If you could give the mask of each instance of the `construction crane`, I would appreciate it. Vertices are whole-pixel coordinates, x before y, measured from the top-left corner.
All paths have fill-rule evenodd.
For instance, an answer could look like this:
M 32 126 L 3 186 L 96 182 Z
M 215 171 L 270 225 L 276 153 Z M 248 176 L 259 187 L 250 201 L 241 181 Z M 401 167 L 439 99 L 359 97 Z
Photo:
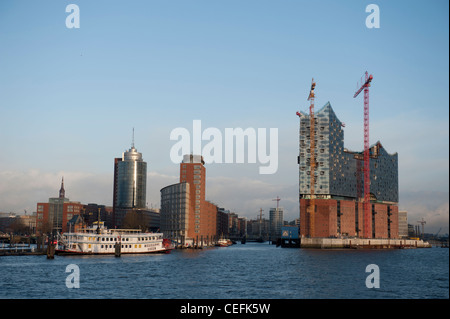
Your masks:
M 314 107 L 314 103 L 315 95 L 314 91 L 316 84 L 312 78 L 311 86 L 309 95 L 307 100 L 310 101 L 310 201 L 308 206 L 309 214 L 309 233 L 310 237 L 314 237 L 315 233 L 315 197 L 315 169 L 316 165 L 315 154 L 315 128 Z
M 364 89 L 364 171 L 364 198 L 363 202 L 364 208 L 364 225 L 363 234 L 364 238 L 371 238 L 370 233 L 369 224 L 371 220 L 370 215 L 370 155 L 369 132 L 369 90 L 370 84 L 373 79 L 372 75 L 369 76 L 366 70 L 364 81 L 360 87 L 354 95 L 355 99 Z
M 424 236 L 424 226 L 426 223 L 426 222 L 422 216 L 422 220 L 420 221 L 416 221 L 422 225 L 422 239 Z
M 307 206 L 307 216 L 309 220 L 309 236 L 314 237 L 315 230 L 314 228 L 315 196 L 315 169 L 316 165 L 315 152 L 315 129 L 314 106 L 314 101 L 315 95 L 314 91 L 316 84 L 312 78 L 310 92 L 307 100 L 310 101 L 310 163 L 310 197 L 309 202 Z M 301 117 L 301 112 L 296 112 L 297 116 Z
M 277 198 L 272 200 L 273 201 L 277 201 L 277 208 L 276 209 L 278 213 L 279 204 L 279 201 L 282 199 L 278 197 L 280 196 L 277 196 Z

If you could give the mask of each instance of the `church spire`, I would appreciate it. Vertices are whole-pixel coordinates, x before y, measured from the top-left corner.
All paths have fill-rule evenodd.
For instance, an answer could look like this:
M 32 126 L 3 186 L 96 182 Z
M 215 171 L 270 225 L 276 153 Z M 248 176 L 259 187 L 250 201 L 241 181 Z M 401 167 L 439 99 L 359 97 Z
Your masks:
M 65 198 L 64 180 L 63 176 L 62 178 L 61 187 L 59 193 L 59 198 Z

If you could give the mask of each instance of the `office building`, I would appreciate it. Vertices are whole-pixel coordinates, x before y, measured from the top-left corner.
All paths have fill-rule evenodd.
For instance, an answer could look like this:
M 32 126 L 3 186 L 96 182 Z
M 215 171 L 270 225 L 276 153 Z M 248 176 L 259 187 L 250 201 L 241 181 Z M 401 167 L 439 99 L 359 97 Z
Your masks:
M 281 237 L 281 231 L 283 224 L 283 207 L 278 207 L 280 208 L 270 208 L 269 214 L 270 228 L 270 238 L 271 240 L 275 240 Z
M 202 156 L 194 155 L 184 155 L 182 163 L 180 163 L 180 183 L 170 185 L 161 189 L 161 230 L 168 238 L 181 238 L 181 242 L 185 245 L 207 245 L 212 243 L 217 237 L 217 222 L 218 208 L 215 204 L 205 200 L 206 186 L 206 172 Z
M 63 233 L 68 231 L 67 226 L 68 221 L 72 219 L 75 215 L 79 215 L 83 209 L 83 205 L 79 202 L 70 201 L 69 199 L 65 197 L 64 180 L 62 179 L 61 185 L 59 193 L 59 197 L 49 198 L 48 203 L 37 203 L 36 222 L 36 231 L 38 234 L 47 233 Z
M 398 214 L 398 222 L 399 234 L 399 238 L 407 238 L 408 236 L 408 223 L 407 212 L 405 211 L 399 211 Z
M 139 211 L 146 210 L 146 193 L 147 171 L 147 164 L 143 159 L 142 154 L 138 152 L 134 145 L 134 138 L 130 150 L 123 152 L 123 153 L 121 158 L 115 158 L 114 163 L 113 205 L 113 211 L 112 224 L 117 227 L 122 227 L 122 222 L 128 212 L 133 211 Z

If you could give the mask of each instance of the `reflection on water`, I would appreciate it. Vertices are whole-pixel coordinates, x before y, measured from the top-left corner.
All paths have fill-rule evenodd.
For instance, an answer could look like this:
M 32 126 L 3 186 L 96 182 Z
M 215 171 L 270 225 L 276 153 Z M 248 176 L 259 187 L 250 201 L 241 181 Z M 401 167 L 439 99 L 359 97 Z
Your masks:
M 56 256 L 54 260 L 47 260 L 45 256 L 6 256 L 0 258 L 0 298 L 170 298 L 174 299 L 196 298 L 219 299 L 254 298 L 262 299 L 349 298 L 449 298 L 449 264 L 448 249 L 439 248 L 400 250 L 325 250 L 285 249 L 264 243 L 247 243 L 224 248 L 211 248 L 200 250 L 174 250 L 171 254 L 149 255 L 123 255 L 119 258 L 112 256 Z M 368 289 L 364 284 L 368 275 L 365 271 L 367 264 L 377 264 L 380 269 L 380 289 Z M 80 270 L 80 289 L 68 289 L 64 283 L 68 275 L 65 271 L 68 264 L 76 264 Z

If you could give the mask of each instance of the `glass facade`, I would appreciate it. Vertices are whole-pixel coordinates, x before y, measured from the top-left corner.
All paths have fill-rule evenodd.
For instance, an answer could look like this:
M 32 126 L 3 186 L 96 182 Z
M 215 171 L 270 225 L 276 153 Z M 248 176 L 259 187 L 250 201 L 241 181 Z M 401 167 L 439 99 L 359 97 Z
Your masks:
M 362 172 L 363 162 L 362 152 L 353 152 L 344 148 L 344 138 L 343 123 L 339 120 L 329 102 L 315 114 L 315 150 L 316 168 L 314 172 L 315 185 L 314 190 L 316 197 L 329 198 L 335 196 L 353 198 L 361 197 L 363 193 L 364 177 Z M 378 142 L 370 147 L 370 188 L 371 196 L 379 201 L 398 202 L 398 153 L 390 154 L 382 147 L 382 143 Z M 308 198 L 310 194 L 310 119 L 308 114 L 300 112 L 300 131 L 299 138 L 300 142 L 299 149 L 299 184 L 300 197 Z
M 147 167 L 147 163 L 143 161 L 142 156 L 133 146 L 130 150 L 123 153 L 122 161 L 117 163 L 117 193 L 115 206 L 118 208 L 146 208 L 146 189 Z
M 279 206 L 278 210 L 277 208 L 271 208 L 269 213 L 270 219 L 270 234 L 271 240 L 276 240 L 277 238 L 281 238 L 281 234 L 282 234 L 281 230 L 283 225 L 283 208 Z
M 178 240 L 185 242 L 188 231 L 189 223 L 190 191 L 188 182 L 181 182 L 183 183 L 174 184 L 161 189 L 161 230 L 167 238 Z

